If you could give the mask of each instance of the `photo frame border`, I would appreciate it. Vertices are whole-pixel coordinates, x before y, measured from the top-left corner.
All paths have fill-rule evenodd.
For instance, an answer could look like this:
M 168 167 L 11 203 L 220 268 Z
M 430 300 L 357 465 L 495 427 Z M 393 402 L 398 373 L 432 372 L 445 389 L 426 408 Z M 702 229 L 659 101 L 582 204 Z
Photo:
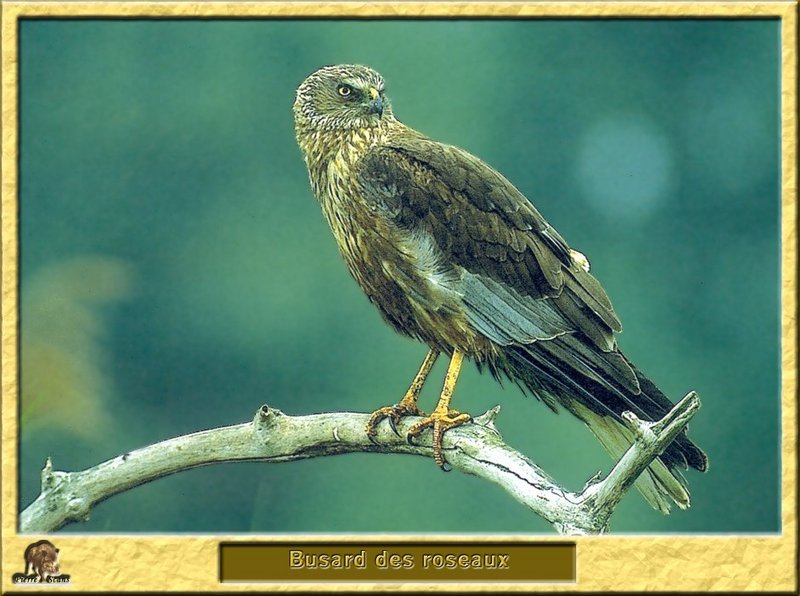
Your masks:
M 781 534 L 717 535 L 616 535 L 579 537 L 499 535 L 413 535 L 223 534 L 139 535 L 50 534 L 62 551 L 62 567 L 71 577 L 69 591 L 338 591 L 414 591 L 436 589 L 450 592 L 513 591 L 750 591 L 797 592 L 797 279 L 797 96 L 797 4 L 788 2 L 384 2 L 277 2 L 273 3 L 211 2 L 14 2 L 2 3 L 2 222 L 0 237 L 2 256 L 2 411 L 0 417 L 2 432 L 1 520 L 2 544 L 2 593 L 37 588 L 13 585 L 11 575 L 20 569 L 25 547 L 43 536 L 18 533 L 18 277 L 18 63 L 19 23 L 20 19 L 123 18 L 173 19 L 258 18 L 438 18 L 483 19 L 602 18 L 760 18 L 781 20 L 781 447 Z M 487 583 L 289 583 L 220 584 L 218 575 L 219 543 L 224 542 L 287 542 L 443 542 L 577 542 L 577 580 L 575 584 Z

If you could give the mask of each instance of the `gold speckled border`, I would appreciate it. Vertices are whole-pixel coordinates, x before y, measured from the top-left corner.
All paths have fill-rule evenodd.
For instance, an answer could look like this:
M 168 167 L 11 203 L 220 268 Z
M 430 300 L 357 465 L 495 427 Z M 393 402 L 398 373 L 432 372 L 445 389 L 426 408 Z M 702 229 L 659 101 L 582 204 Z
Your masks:
M 2 592 L 41 589 L 33 586 L 16 587 L 11 582 L 11 574 L 20 570 L 24 548 L 38 538 L 17 535 L 17 302 L 18 298 L 17 143 L 18 19 L 26 17 L 177 17 L 184 18 L 232 16 L 249 17 L 449 17 L 743 17 L 780 18 L 782 26 L 782 513 L 782 533 L 774 536 L 611 536 L 578 538 L 578 584 L 445 584 L 437 586 L 429 584 L 218 584 L 218 543 L 223 540 L 321 540 L 324 536 L 175 535 L 139 536 L 58 535 L 64 569 L 73 577 L 67 591 L 391 591 L 449 591 L 453 592 L 506 591 L 796 591 L 797 508 L 796 503 L 796 270 L 797 266 L 796 233 L 796 84 L 797 59 L 796 3 L 788 2 L 573 2 L 551 3 L 488 2 L 389 3 L 313 2 L 256 3 L 152 2 L 2 2 L 2 227 L 0 234 L 2 257 L 2 408 L 0 420 L 2 431 L 2 526 Z M 504 539 L 497 535 L 470 538 L 476 542 Z M 426 536 L 408 536 L 408 540 L 425 540 Z M 526 540 L 515 535 L 507 540 L 517 542 Z M 463 540 L 463 536 L 437 538 Z

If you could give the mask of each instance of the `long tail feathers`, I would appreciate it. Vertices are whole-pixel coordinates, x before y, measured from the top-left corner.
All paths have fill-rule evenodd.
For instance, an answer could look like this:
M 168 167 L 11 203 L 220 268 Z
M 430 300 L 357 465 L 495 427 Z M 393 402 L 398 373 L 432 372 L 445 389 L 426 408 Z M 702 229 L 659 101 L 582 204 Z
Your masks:
M 652 507 L 663 514 L 668 514 L 673 501 L 681 510 L 690 507 L 690 496 L 682 476 L 678 470 L 668 468 L 660 459 L 656 459 L 633 484 Z M 620 459 L 634 441 L 631 431 L 612 418 L 598 415 L 579 403 L 573 401 L 568 407 L 580 419 L 584 422 L 614 460 Z
M 582 357 L 579 363 L 569 358 L 572 367 L 553 355 L 553 351 L 540 349 L 534 344 L 520 346 L 508 346 L 504 352 L 504 358 L 492 367 L 493 374 L 503 373 L 525 390 L 533 394 L 555 410 L 556 404 L 560 404 L 585 423 L 612 457 L 617 461 L 635 440 L 631 431 L 622 424 L 620 416 L 624 410 L 630 409 L 646 420 L 658 420 L 672 407 L 672 403 L 651 381 L 632 365 L 640 390 L 635 393 L 629 388 L 622 387 L 608 372 Z M 634 484 L 652 508 L 667 514 L 673 502 L 683 509 L 690 506 L 690 498 L 686 484 L 678 468 L 691 467 L 704 472 L 709 462 L 705 454 L 682 432 L 660 457 L 656 459 Z

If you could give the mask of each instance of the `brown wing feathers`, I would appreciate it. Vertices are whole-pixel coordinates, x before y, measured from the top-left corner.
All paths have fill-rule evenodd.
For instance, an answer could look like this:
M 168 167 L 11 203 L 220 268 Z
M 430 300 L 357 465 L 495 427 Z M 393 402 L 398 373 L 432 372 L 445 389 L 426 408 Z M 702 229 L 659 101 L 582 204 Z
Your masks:
M 603 289 L 590 274 L 572 264 L 568 245 L 516 188 L 486 164 L 462 150 L 425 139 L 412 138 L 373 152 L 380 155 L 382 172 L 396 172 L 404 165 L 403 183 L 416 188 L 407 194 L 413 216 L 405 218 L 405 225 L 423 223 L 428 226 L 441 248 L 452 256 L 456 263 L 475 273 L 483 273 L 532 298 L 555 298 L 564 314 L 569 314 L 574 327 L 587 335 L 603 351 L 614 350 L 613 332 L 621 330 L 621 325 Z M 389 159 L 385 152 L 392 151 L 396 153 Z
M 458 148 L 437 143 L 406 129 L 408 134 L 398 135 L 385 146 L 371 150 L 361 162 L 360 179 L 364 196 L 375 203 L 373 207 L 407 229 L 425 228 L 451 262 L 465 269 L 464 300 L 473 324 L 482 334 L 505 348 L 507 362 L 489 363 L 496 375 L 497 368 L 542 398 L 550 407 L 554 407 L 552 392 L 559 401 L 575 398 L 599 414 L 618 418 L 625 409 L 652 420 L 663 415 L 672 403 L 617 350 L 614 334 L 622 327 L 605 292 L 594 277 L 572 263 L 568 245 L 513 185 L 486 164 Z M 705 456 L 683 435 L 663 457 L 668 464 L 705 468 Z

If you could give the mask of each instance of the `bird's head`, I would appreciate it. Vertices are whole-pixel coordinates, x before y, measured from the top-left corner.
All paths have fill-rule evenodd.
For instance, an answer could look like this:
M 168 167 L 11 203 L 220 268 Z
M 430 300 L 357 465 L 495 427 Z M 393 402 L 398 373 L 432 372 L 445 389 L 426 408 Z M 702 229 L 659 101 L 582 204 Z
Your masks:
M 390 104 L 384 93 L 384 81 L 381 75 L 368 67 L 359 65 L 338 65 L 323 67 L 308 76 L 298 88 L 293 108 L 296 123 L 320 129 L 355 129 L 377 127 L 382 122 L 393 118 Z

